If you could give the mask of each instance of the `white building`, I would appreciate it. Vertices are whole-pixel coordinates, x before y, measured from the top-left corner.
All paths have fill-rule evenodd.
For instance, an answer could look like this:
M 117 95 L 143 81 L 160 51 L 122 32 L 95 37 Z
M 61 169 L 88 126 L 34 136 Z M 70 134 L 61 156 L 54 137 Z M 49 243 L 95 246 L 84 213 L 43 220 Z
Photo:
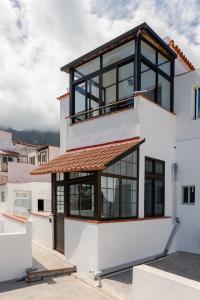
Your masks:
M 76 265 L 78 271 L 88 277 L 92 277 L 100 272 L 105 272 L 118 267 L 161 254 L 167 254 L 166 244 L 175 225 L 175 217 L 179 217 L 181 222 L 176 238 L 170 242 L 170 251 L 182 250 L 196 252 L 200 252 L 199 231 L 200 227 L 199 214 L 200 201 L 199 164 L 198 155 L 200 143 L 200 74 L 175 44 L 169 38 L 164 41 L 145 23 L 60 68 L 70 74 L 70 92 L 60 97 L 60 138 L 63 155 L 36 169 L 32 174 L 52 174 L 52 187 L 54 223 L 54 248 L 65 253 L 66 259 Z
M 38 148 L 34 151 L 35 152 L 29 153 L 28 158 L 28 163 L 34 165 L 40 165 L 48 162 L 58 156 L 59 156 L 60 152 L 60 148 L 56 146 L 50 145 L 43 145 L 43 146 L 36 147 Z

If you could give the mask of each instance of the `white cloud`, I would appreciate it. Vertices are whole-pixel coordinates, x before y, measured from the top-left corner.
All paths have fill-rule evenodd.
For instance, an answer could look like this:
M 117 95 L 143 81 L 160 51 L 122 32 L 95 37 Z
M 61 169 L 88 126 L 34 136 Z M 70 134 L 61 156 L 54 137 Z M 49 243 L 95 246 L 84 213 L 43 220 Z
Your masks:
M 21 129 L 57 129 L 59 125 L 59 105 L 55 98 L 65 91 L 68 84 L 68 76 L 60 71 L 60 67 L 90 50 L 145 21 L 162 37 L 168 35 L 174 39 L 194 63 L 199 66 L 200 38 L 200 6 L 199 1 L 189 0 L 172 0 L 166 1 L 145 0 L 141 1 L 133 0 L 56 0 L 0 0 L 0 7 L 0 125 L 10 126 Z

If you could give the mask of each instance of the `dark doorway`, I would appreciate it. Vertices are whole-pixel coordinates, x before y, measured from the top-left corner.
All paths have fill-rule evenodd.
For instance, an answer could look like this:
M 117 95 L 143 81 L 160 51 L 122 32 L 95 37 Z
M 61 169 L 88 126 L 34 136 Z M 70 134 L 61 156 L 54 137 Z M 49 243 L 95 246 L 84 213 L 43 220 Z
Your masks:
M 38 199 L 38 211 L 44 211 L 44 200 L 42 199 Z

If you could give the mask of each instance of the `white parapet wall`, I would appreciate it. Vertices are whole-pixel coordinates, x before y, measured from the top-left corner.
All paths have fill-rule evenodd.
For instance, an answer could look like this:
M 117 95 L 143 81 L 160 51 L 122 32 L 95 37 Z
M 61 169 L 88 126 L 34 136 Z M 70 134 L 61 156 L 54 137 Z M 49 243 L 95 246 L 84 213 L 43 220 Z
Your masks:
M 132 293 L 133 297 L 129 299 L 138 300 L 161 300 L 159 299 L 166 300 L 200 300 L 200 283 L 196 281 L 192 280 L 173 274 L 164 271 L 145 265 L 134 267 L 133 272 L 133 286 Z
M 30 219 L 32 222 L 32 241 L 37 244 L 45 248 L 52 250 L 53 248 L 53 216 L 50 215 L 50 213 L 38 212 L 39 213 L 34 213 L 30 214 Z
M 102 270 L 118 266 L 122 264 L 128 263 L 151 256 L 159 254 L 163 252 L 173 227 L 172 218 L 162 218 L 160 219 L 140 219 L 131 221 L 107 223 L 99 223 L 66 219 L 65 220 L 65 251 L 66 259 L 77 266 L 77 271 L 88 277 L 93 277 L 94 274 Z M 172 246 L 171 251 L 175 248 L 175 242 Z
M 0 219 L 0 282 L 15 279 L 24 277 L 26 274 L 26 269 L 32 267 L 32 254 L 31 231 L 31 222 L 25 219 L 20 221 L 13 217 L 1 216 Z

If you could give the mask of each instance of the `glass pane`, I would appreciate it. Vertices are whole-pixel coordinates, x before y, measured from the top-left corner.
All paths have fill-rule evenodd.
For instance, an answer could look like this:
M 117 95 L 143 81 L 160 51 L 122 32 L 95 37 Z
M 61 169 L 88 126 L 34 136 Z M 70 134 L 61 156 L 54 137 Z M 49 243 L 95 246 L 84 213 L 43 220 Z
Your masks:
M 64 186 L 57 186 L 56 191 L 56 207 L 57 213 L 64 213 Z
M 56 173 L 56 181 L 63 181 L 64 179 L 64 173 Z
M 163 215 L 164 207 L 164 190 L 163 181 L 157 180 L 155 180 L 155 202 L 154 215 L 157 216 L 161 216 Z
M 169 60 L 162 55 L 163 54 L 158 53 L 158 67 L 163 71 L 170 76 L 171 74 L 171 64 Z
M 84 64 L 80 66 L 75 69 L 74 74 L 75 79 L 80 78 L 86 75 L 88 75 L 95 71 L 99 70 L 100 66 L 100 59 L 99 57 L 95 59 L 94 59 L 91 61 Z
M 119 100 L 121 100 L 127 98 L 131 96 L 133 96 L 134 88 L 134 79 L 133 77 L 128 79 L 127 79 L 120 82 L 119 85 Z
M 83 112 L 86 110 L 85 95 L 85 83 L 81 83 L 81 84 L 75 86 L 75 114 Z M 77 120 L 83 120 L 85 119 L 85 115 L 81 115 L 76 117 Z
M 134 63 L 132 62 L 127 64 L 126 64 L 120 67 L 119 68 L 119 81 L 132 77 L 133 77 L 134 73 Z
M 169 111 L 170 111 L 170 82 L 166 79 L 163 77 L 159 75 L 158 78 L 158 102 L 161 106 Z
M 149 159 L 145 159 L 145 172 L 152 173 L 153 173 L 153 161 Z
M 105 105 L 115 102 L 116 102 L 116 69 L 113 69 L 103 74 L 103 87 L 102 85 L 103 100 Z M 108 112 L 110 111 L 110 108 L 107 108 Z
M 125 179 L 122 179 L 122 216 L 125 217 L 132 217 L 137 215 L 137 185 L 136 181 L 129 180 Z
M 194 204 L 195 202 L 195 187 L 190 187 L 190 203 Z
M 188 203 L 188 187 L 183 187 L 183 203 Z
M 155 164 L 155 173 L 158 174 L 163 174 L 164 172 L 164 164 L 160 162 L 156 161 Z
M 101 205 L 102 209 L 101 214 L 102 218 L 108 218 L 115 217 L 119 217 L 119 179 L 117 178 L 108 177 L 106 181 L 105 178 L 105 177 L 101 179 L 101 181 L 103 184 L 103 186 L 101 186 Z
M 88 80 L 87 81 L 87 96 L 88 106 L 88 110 L 96 109 L 99 108 L 99 76 L 92 78 Z M 98 109 L 97 111 L 91 112 L 88 114 L 90 117 L 95 116 L 97 116 L 99 113 Z
M 129 42 L 107 53 L 103 55 L 103 67 L 104 67 L 111 64 L 121 60 L 129 56 L 134 54 L 135 50 L 135 41 L 133 40 Z
M 80 184 L 80 215 L 83 216 L 94 216 L 94 185 L 86 184 Z
M 141 78 L 141 89 L 143 90 L 147 90 L 147 92 L 145 92 L 145 96 L 147 96 L 150 100 L 154 102 L 155 101 L 155 97 L 156 81 L 156 73 L 152 70 L 147 67 L 143 64 L 140 65 L 142 65 Z
M 153 216 L 154 212 L 153 214 L 153 180 L 149 179 L 146 179 L 145 182 L 145 217 L 152 216 Z
M 156 53 L 155 49 L 154 49 L 149 45 L 145 42 L 143 41 L 141 41 L 141 52 L 143 56 L 144 56 L 153 63 L 155 64 L 156 62 Z

